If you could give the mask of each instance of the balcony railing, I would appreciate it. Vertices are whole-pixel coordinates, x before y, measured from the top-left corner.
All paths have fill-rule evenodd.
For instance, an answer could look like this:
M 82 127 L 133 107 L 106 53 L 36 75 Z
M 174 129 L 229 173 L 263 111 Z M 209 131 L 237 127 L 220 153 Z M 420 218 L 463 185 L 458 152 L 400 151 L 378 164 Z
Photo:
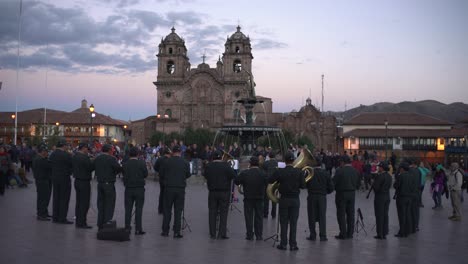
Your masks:
M 369 145 L 359 144 L 359 149 L 366 150 L 384 150 L 386 149 L 385 145 Z M 392 150 L 393 148 L 394 147 L 390 144 L 387 145 L 387 150 Z
M 445 146 L 445 152 L 450 153 L 468 153 L 468 147 L 466 146 L 453 146 L 447 145 L 449 146 Z
M 88 132 L 69 132 L 65 131 L 64 134 L 65 137 L 89 137 L 90 135 L 90 133 Z M 94 132 L 93 135 L 93 137 L 98 137 L 99 135 L 99 133 L 98 132 Z
M 403 150 L 411 150 L 428 151 L 435 151 L 437 150 L 437 146 L 435 145 L 419 145 L 407 144 L 403 144 L 402 146 Z

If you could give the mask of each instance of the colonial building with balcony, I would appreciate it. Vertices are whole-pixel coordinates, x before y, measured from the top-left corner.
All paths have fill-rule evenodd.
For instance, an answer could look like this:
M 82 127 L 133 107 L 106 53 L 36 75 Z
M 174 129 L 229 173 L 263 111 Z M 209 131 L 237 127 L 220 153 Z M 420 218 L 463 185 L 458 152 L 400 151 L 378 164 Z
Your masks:
M 452 130 L 453 123 L 428 116 L 414 113 L 361 113 L 348 120 L 343 123 L 343 149 L 349 152 L 365 151 L 372 152 L 376 152 L 380 159 L 389 158 L 393 151 L 399 158 L 408 157 L 414 157 L 431 163 L 444 162 L 445 158 L 446 135 Z
M 95 112 L 93 118 L 86 100 L 82 100 L 81 107 L 71 112 L 42 108 L 22 111 L 18 112 L 16 117 L 15 112 L 0 112 L 0 141 L 7 143 L 12 143 L 14 136 L 15 118 L 17 118 L 17 144 L 27 141 L 32 142 L 34 138 L 42 140 L 46 140 L 51 137 L 63 137 L 71 144 L 76 145 L 80 142 L 87 141 L 96 139 L 102 142 L 125 142 L 125 127 L 129 125 L 127 122 L 114 119 L 109 116 Z
M 446 145 L 445 146 L 445 158 L 446 164 L 450 164 L 452 162 L 458 162 L 463 169 L 468 170 L 468 119 L 467 119 L 457 124 L 449 131 L 443 134 L 445 138 Z

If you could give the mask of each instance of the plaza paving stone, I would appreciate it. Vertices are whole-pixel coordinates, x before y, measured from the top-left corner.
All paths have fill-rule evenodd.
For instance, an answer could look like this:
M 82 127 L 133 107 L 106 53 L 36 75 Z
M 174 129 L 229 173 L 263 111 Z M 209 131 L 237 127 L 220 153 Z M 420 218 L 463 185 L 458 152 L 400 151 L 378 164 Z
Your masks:
M 301 191 L 301 205 L 297 236 L 299 252 L 280 251 L 272 247 L 272 241 L 245 241 L 244 215 L 234 208 L 229 211 L 228 224 L 229 240 L 210 240 L 208 229 L 208 211 L 207 202 L 208 192 L 204 184 L 191 183 L 186 190 L 185 216 L 192 230 L 183 232 L 184 238 L 160 237 L 162 216 L 157 214 L 157 203 L 159 191 L 159 184 L 149 178 L 146 187 L 146 195 L 143 216 L 143 228 L 147 233 L 143 236 L 131 235 L 131 241 L 125 242 L 100 241 L 96 239 L 96 181 L 92 187 L 92 206 L 88 215 L 88 223 L 95 227 L 90 230 L 77 229 L 72 225 L 61 225 L 36 220 L 35 215 L 36 190 L 33 183 L 24 189 L 8 189 L 4 197 L 0 197 L 0 263 L 68 263 L 201 263 L 205 264 L 216 263 L 401 263 L 468 263 L 468 200 L 462 205 L 465 218 L 460 222 L 451 222 L 447 218 L 451 212 L 450 200 L 443 198 L 444 210 L 432 210 L 433 203 L 427 185 L 423 197 L 425 207 L 421 209 L 420 231 L 406 239 L 392 237 L 398 230 L 395 200 L 390 201 L 390 233 L 386 241 L 375 240 L 373 198 L 365 200 L 366 192 L 358 192 L 356 198 L 356 208 L 362 208 L 367 235 L 362 231 L 356 234 L 352 240 L 340 241 L 333 238 L 338 232 L 334 199 L 334 194 L 328 195 L 327 230 L 329 242 L 307 241 L 308 231 L 306 205 L 306 191 Z M 119 226 L 124 227 L 123 184 L 119 179 L 116 184 L 117 194 L 115 217 Z M 264 220 L 264 238 L 274 234 L 276 229 L 276 220 L 270 218 Z M 73 189 L 68 216 L 73 219 L 75 203 L 75 194 Z M 240 201 L 233 204 L 242 210 L 242 195 Z

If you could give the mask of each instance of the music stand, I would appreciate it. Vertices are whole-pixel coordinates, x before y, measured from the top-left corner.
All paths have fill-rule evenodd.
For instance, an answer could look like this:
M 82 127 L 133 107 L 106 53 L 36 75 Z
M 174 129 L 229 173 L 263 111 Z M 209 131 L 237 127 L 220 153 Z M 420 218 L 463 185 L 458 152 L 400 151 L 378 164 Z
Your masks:
M 190 225 L 186 219 L 185 216 L 185 210 L 183 210 L 182 213 L 182 226 L 181 230 L 184 231 L 186 229 L 188 229 L 189 232 L 192 232 L 191 229 Z
M 363 218 L 363 216 L 360 208 L 358 208 L 357 211 L 357 219 L 355 225 L 356 234 L 360 234 L 359 233 L 360 230 L 364 232 L 367 237 L 367 232 L 366 232 L 364 223 Z
M 279 220 L 280 218 L 278 214 L 276 221 L 276 233 L 270 236 L 265 239 L 264 238 L 264 242 L 269 241 L 267 240 L 272 240 L 273 242 L 273 246 L 272 244 L 273 248 L 278 241 L 279 243 L 280 224 L 279 226 L 280 222 Z M 275 205 L 276 207 L 276 204 Z
M 242 213 L 242 212 L 234 203 L 234 199 L 235 185 L 233 180 L 231 183 L 232 188 L 231 186 L 231 190 L 230 205 L 230 211 L 236 210 L 240 213 Z

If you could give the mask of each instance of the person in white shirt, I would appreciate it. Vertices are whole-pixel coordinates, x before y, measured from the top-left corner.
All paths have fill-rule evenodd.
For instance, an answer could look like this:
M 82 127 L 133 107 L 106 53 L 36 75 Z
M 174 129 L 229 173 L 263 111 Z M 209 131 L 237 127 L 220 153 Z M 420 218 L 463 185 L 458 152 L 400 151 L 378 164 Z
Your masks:
M 448 188 L 450 192 L 451 201 L 453 209 L 453 215 L 449 217 L 450 220 L 455 221 L 460 221 L 461 219 L 461 195 L 463 176 L 462 172 L 459 168 L 459 164 L 455 162 L 451 164 L 449 177 L 448 178 Z

